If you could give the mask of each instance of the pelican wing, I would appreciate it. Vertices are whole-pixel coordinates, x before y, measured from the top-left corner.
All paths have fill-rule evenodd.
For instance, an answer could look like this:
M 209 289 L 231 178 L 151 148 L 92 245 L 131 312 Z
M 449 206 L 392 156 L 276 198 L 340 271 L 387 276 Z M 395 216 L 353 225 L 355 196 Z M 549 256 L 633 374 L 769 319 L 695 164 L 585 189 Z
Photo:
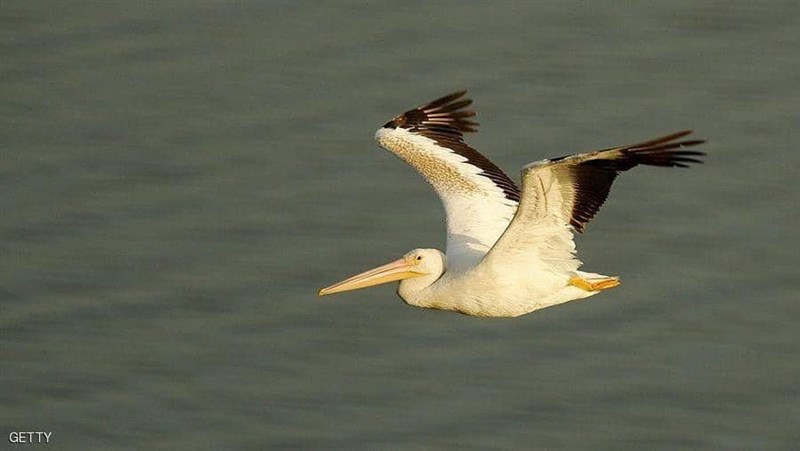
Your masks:
M 486 257 L 487 264 L 519 264 L 523 262 L 510 256 L 517 255 L 529 262 L 531 258 L 538 258 L 547 268 L 562 264 L 562 269 L 576 269 L 581 264 L 574 256 L 573 231 L 583 232 L 586 225 L 595 215 L 607 198 L 612 184 L 618 174 L 639 165 L 646 165 L 666 167 L 687 167 L 691 163 L 702 163 L 699 159 L 705 153 L 682 149 L 705 142 L 701 140 L 680 140 L 692 131 L 683 131 L 645 142 L 540 161 L 525 166 L 522 171 L 523 188 L 519 207 L 509 227 Z
M 380 146 L 392 152 L 417 170 L 435 190 L 444 205 L 447 218 L 447 244 L 448 264 L 450 268 L 477 263 L 495 243 L 505 230 L 514 215 L 520 196 L 519 188 L 505 173 L 485 157 L 464 142 L 463 133 L 477 131 L 478 124 L 471 119 L 476 115 L 475 110 L 467 109 L 473 101 L 463 98 L 467 91 L 461 91 L 441 98 L 395 117 L 376 132 L 376 139 Z

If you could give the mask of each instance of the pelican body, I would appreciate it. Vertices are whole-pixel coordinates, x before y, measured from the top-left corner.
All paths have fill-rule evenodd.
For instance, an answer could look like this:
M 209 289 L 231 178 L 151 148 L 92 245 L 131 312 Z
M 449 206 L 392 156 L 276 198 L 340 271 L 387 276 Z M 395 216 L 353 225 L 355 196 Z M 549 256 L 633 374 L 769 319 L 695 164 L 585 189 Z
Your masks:
M 409 305 L 484 317 L 516 317 L 547 307 L 591 296 L 620 284 L 619 278 L 579 270 L 581 263 L 576 254 L 574 234 L 582 232 L 604 202 L 617 175 L 636 166 L 687 167 L 691 163 L 701 163 L 702 152 L 683 149 L 705 142 L 701 140 L 681 140 L 691 131 L 683 131 L 645 142 L 534 162 L 522 168 L 522 190 L 498 167 L 464 142 L 463 133 L 478 131 L 474 110 L 467 109 L 473 101 L 463 98 L 467 91 L 460 91 L 394 117 L 375 133 L 379 145 L 393 153 L 417 170 L 441 198 L 447 217 L 447 254 L 435 249 L 415 249 L 393 262 L 356 275 L 320 290 L 321 296 L 399 280 L 398 295 Z

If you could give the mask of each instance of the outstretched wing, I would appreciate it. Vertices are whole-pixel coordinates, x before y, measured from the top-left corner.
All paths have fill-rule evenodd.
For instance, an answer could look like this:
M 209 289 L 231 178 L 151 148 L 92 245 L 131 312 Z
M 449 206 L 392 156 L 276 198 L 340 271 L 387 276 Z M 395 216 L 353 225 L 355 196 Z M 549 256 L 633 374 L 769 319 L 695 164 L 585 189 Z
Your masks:
M 447 249 L 449 270 L 477 263 L 495 243 L 505 230 L 514 215 L 520 196 L 519 188 L 505 173 L 485 157 L 464 142 L 463 133 L 477 131 L 478 124 L 471 119 L 476 115 L 475 111 L 467 108 L 473 101 L 463 98 L 467 91 L 461 91 L 438 99 L 426 105 L 408 111 L 394 118 L 377 131 L 375 137 L 380 146 L 392 152 L 417 170 L 435 190 L 444 205 L 447 218 Z
M 581 232 L 606 200 L 613 182 L 618 174 L 639 165 L 646 165 L 666 167 L 687 167 L 692 163 L 701 163 L 702 152 L 683 149 L 705 142 L 701 140 L 680 140 L 692 131 L 684 131 L 641 143 L 535 162 L 524 167 L 522 171 L 523 188 L 519 207 L 514 218 L 506 231 L 486 257 L 486 262 L 497 263 L 504 258 L 508 264 L 516 259 L 508 257 L 515 255 L 542 260 L 551 265 L 565 265 L 561 269 L 576 267 L 581 263 L 574 257 L 573 231 Z

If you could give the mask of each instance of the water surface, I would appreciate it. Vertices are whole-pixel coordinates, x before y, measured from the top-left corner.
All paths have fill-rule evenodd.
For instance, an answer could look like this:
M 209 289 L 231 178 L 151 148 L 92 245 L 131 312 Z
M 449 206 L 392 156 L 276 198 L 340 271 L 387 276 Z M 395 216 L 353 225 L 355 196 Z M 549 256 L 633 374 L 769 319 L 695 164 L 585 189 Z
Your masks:
M 798 207 L 798 6 L 793 3 L 438 3 L 382 4 L 291 2 L 232 4 L 226 2 L 82 3 L 3 1 L 0 5 L 1 96 L 0 107 L 0 396 L 1 431 L 52 431 L 57 449 L 788 449 L 796 444 L 799 406 Z M 708 163 L 686 171 L 642 168 L 620 178 L 608 203 L 578 242 L 587 270 L 622 276 L 623 286 L 598 296 L 512 320 L 485 320 L 406 307 L 388 286 L 319 300 L 317 288 L 396 257 L 414 247 L 444 247 L 444 223 L 439 201 L 411 169 L 373 143 L 372 132 L 398 112 L 463 87 L 475 98 L 483 131 L 468 140 L 516 178 L 518 168 L 536 159 L 642 140 L 690 127 L 707 140 Z

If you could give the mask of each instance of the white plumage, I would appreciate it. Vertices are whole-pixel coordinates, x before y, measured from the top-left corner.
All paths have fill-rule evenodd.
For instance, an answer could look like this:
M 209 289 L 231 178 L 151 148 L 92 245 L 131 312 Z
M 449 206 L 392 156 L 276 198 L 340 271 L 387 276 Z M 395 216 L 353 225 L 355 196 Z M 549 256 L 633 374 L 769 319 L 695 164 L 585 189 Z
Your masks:
M 685 131 L 642 143 L 536 162 L 522 169 L 522 191 L 495 165 L 463 142 L 463 133 L 476 131 L 475 111 L 464 109 L 471 104 L 463 90 L 397 116 L 376 132 L 377 142 L 416 169 L 433 188 L 442 200 L 447 218 L 447 255 L 433 249 L 416 249 L 394 262 L 360 274 L 320 290 L 323 295 L 399 280 L 398 293 L 405 302 L 414 306 L 453 311 L 475 316 L 514 317 L 542 308 L 593 295 L 619 284 L 618 278 L 580 271 L 573 238 L 574 231 L 581 232 L 606 199 L 611 185 L 618 174 L 640 164 L 671 167 L 687 167 L 689 163 L 699 163 L 703 153 L 681 149 L 704 142 L 699 140 L 679 140 L 691 132 Z

